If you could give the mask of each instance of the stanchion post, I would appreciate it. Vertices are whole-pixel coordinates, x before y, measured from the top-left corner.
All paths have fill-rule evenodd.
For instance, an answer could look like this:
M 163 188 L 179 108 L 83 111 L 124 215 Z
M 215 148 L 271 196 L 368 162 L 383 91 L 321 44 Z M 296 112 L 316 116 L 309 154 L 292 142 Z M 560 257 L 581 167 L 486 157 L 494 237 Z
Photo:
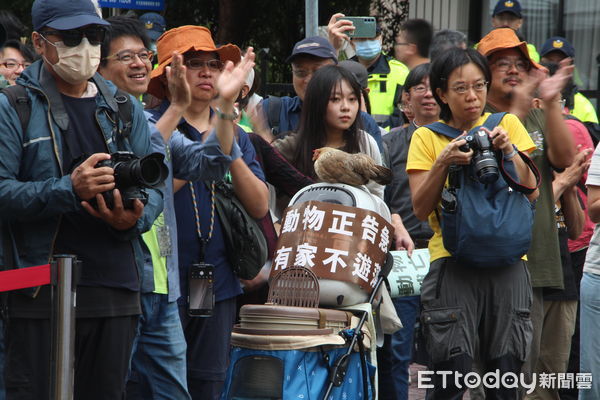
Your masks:
M 75 315 L 76 299 L 76 290 L 79 273 L 80 263 L 74 255 L 55 255 L 51 264 L 51 297 L 52 301 L 51 338 L 52 342 L 50 391 L 52 400 L 73 400 L 74 370 Z

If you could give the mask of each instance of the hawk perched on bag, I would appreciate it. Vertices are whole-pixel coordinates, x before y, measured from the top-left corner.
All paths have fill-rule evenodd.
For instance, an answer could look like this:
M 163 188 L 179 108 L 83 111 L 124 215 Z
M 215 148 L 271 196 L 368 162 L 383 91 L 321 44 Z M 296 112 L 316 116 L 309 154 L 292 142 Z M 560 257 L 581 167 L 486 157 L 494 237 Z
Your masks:
M 371 180 L 383 185 L 390 183 L 392 177 L 391 170 L 382 166 L 376 164 L 374 160 L 368 155 L 361 153 L 350 154 L 340 150 L 328 147 L 324 147 L 313 151 L 314 170 L 317 176 L 321 181 L 331 183 L 341 183 L 356 186 L 365 185 Z

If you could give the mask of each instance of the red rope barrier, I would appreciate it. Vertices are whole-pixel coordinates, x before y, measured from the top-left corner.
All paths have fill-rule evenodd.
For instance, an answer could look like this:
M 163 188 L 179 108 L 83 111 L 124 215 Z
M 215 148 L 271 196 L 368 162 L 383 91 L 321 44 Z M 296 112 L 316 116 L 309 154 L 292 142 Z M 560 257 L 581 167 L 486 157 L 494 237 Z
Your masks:
M 44 265 L 25 268 L 17 269 L 0 272 L 0 292 L 9 291 L 20 289 L 45 285 L 50 283 L 50 264 Z

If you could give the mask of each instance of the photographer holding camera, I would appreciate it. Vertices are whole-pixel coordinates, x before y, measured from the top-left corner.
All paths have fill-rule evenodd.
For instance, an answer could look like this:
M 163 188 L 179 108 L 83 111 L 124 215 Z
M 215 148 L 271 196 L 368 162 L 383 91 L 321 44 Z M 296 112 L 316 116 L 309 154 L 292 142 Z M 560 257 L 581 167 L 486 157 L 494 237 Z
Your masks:
M 119 168 L 111 154 L 126 152 L 128 160 L 148 155 L 152 150 L 148 125 L 141 106 L 130 96 L 120 91 L 96 72 L 100 59 L 100 44 L 104 37 L 107 23 L 99 18 L 90 0 L 36 0 L 32 5 L 33 45 L 41 58 L 22 73 L 15 86 L 28 101 L 13 105 L 6 95 L 0 96 L 0 125 L 3 139 L 0 144 L 0 217 L 5 228 L 3 235 L 8 246 L 2 247 L 4 262 L 11 267 L 29 267 L 48 263 L 53 254 L 74 254 L 83 262 L 77 290 L 74 399 L 122 399 L 140 307 L 138 266 L 143 264 L 142 255 L 137 241 L 141 233 L 149 229 L 163 207 L 162 194 L 157 188 L 145 188 L 133 197 L 132 185 L 116 182 L 124 176 L 111 167 Z M 9 317 L 6 372 L 7 399 L 46 399 L 50 397 L 50 286 L 9 293 L 8 300 Z M 150 179 L 163 165 L 151 162 L 149 171 L 141 165 L 143 175 Z M 124 169 L 137 176 L 135 160 Z M 112 194 L 113 206 L 107 206 L 105 192 Z M 110 160 L 110 166 L 97 165 Z M 23 118 L 23 110 L 28 111 L 28 118 Z M 132 200 L 124 205 L 122 199 Z
M 408 155 L 407 167 L 415 215 L 422 220 L 428 219 L 434 234 L 429 244 L 431 261 L 430 270 L 422 284 L 421 300 L 423 305 L 422 322 L 428 343 L 427 347 L 433 371 L 453 371 L 465 374 L 471 371 L 476 343 L 480 343 L 485 372 L 498 369 L 501 374 L 508 372 L 519 373 L 531 336 L 531 323 L 528 318 L 531 301 L 531 287 L 523 250 L 516 258 L 516 262 L 503 264 L 493 263 L 481 265 L 485 254 L 493 253 L 495 243 L 482 243 L 482 259 L 467 259 L 456 256 L 447 246 L 445 219 L 441 217 L 445 207 L 440 208 L 450 170 L 469 171 L 470 175 L 462 182 L 463 186 L 471 185 L 473 180 L 483 190 L 495 184 L 505 192 L 511 192 L 512 185 L 508 181 L 512 179 L 531 189 L 527 198 L 521 199 L 526 203 L 532 219 L 531 202 L 537 197 L 536 176 L 518 151 L 529 152 L 536 148 L 516 115 L 504 114 L 496 126 L 489 129 L 482 127 L 492 115 L 484 112 L 491 75 L 486 59 L 474 50 L 450 49 L 433 62 L 430 75 L 431 90 L 441 109 L 441 122 L 420 127 L 413 135 Z M 433 380 L 434 388 L 428 398 L 435 399 L 459 398 L 466 389 L 466 385 L 457 386 L 452 377 L 442 386 L 442 376 L 435 374 Z M 496 221 L 478 217 L 477 210 L 465 209 L 463 213 L 473 212 L 473 218 L 483 231 Z M 516 389 L 487 389 L 490 396 L 516 396 Z M 454 140 L 433 129 L 437 125 L 458 133 Z M 512 206 L 508 203 L 498 205 L 511 215 Z M 503 254 L 492 254 L 502 260 Z M 526 196 L 515 191 L 516 196 Z

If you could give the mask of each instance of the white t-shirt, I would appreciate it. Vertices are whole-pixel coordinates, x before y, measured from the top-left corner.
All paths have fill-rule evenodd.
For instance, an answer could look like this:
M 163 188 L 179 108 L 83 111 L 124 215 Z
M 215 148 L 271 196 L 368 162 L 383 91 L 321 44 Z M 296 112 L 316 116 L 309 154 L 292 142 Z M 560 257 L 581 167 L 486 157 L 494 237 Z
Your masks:
M 587 252 L 583 271 L 600 275 L 600 224 L 595 224 L 594 232 Z M 586 185 L 593 186 L 600 186 L 600 146 L 597 146 L 593 154 L 591 166 L 588 171 L 588 175 Z

